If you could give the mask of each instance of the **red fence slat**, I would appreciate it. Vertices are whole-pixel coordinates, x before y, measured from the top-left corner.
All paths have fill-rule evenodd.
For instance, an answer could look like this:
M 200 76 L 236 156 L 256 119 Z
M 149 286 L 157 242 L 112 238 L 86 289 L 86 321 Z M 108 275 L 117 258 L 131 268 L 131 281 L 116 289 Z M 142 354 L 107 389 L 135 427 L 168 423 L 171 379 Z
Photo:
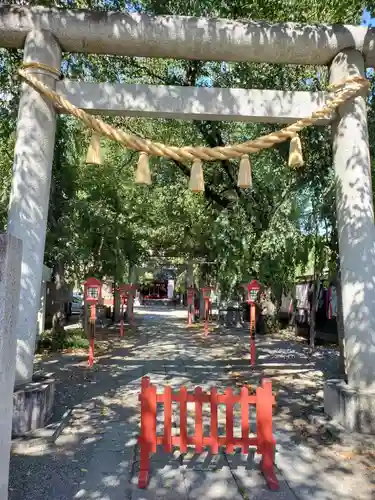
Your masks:
M 141 447 L 140 460 L 139 488 L 145 488 L 148 482 L 150 462 L 150 453 L 156 453 L 156 410 L 157 406 L 156 399 L 156 387 L 151 385 L 150 380 L 147 376 L 142 379 L 141 406 L 141 428 L 140 443 Z
M 202 408 L 203 410 L 202 401 L 202 395 L 203 391 L 201 387 L 196 387 L 194 392 L 195 402 L 195 441 L 196 453 L 202 453 L 203 449 L 203 415 Z
M 242 452 L 247 455 L 249 446 L 248 444 L 249 434 L 249 406 L 248 402 L 249 398 L 248 392 L 248 388 L 245 386 L 241 388 L 240 400 L 241 406 L 241 436 L 243 443 Z
M 217 410 L 218 406 L 218 401 L 217 392 L 216 388 L 212 388 L 210 398 L 211 416 L 210 414 L 211 422 L 211 450 L 213 454 L 217 454 L 219 446 L 218 439 L 218 414 Z
M 234 411 L 233 406 L 234 408 L 234 397 L 233 392 L 231 388 L 227 388 L 225 392 L 226 400 L 226 452 L 229 454 L 233 453 L 234 449 L 234 445 L 233 441 L 234 437 L 234 414 L 233 416 Z
M 258 453 L 262 454 L 261 469 L 266 479 L 268 485 L 271 490 L 278 490 L 278 482 L 274 470 L 274 459 L 275 441 L 273 437 L 272 424 L 272 409 L 274 398 L 272 394 L 272 382 L 266 379 L 262 379 L 261 386 L 256 389 L 257 402 L 256 405 L 256 416 L 257 434 L 258 442 L 257 447 Z
M 187 432 L 187 390 L 184 385 L 180 390 L 180 447 L 181 453 L 187 453 L 187 437 L 188 439 Z
M 172 451 L 172 389 L 170 386 L 166 386 L 164 392 L 164 449 L 167 453 Z

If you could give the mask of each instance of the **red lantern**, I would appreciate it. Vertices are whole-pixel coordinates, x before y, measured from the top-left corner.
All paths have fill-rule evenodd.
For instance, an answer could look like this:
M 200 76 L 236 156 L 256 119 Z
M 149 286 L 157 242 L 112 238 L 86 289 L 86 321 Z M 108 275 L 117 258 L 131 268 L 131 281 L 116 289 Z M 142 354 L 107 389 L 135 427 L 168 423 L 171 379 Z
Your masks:
M 88 278 L 84 284 L 84 298 L 87 303 L 96 304 L 101 300 L 102 292 L 102 282 L 96 278 L 92 277 Z
M 88 278 L 84 284 L 84 301 L 91 305 L 90 310 L 89 333 L 89 348 L 88 363 L 91 368 L 94 362 L 94 347 L 95 337 L 96 315 L 96 306 L 102 297 L 102 282 L 96 278 L 92 277 Z
M 243 286 L 247 289 L 248 297 L 247 295 L 247 300 L 248 304 L 254 304 L 258 296 L 260 289 L 260 284 L 257 280 L 253 280 L 248 284 L 247 284 Z

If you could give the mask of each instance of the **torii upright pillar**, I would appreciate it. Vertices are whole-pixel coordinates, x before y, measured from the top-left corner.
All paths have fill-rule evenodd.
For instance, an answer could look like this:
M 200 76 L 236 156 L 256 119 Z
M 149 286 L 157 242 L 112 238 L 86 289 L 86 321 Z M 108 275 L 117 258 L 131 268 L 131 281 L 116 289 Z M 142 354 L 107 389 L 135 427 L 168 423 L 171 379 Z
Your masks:
M 52 166 L 55 140 L 56 114 L 54 107 L 28 84 L 23 84 L 19 106 L 13 175 L 8 218 L 8 233 L 22 240 L 21 284 L 18 316 L 15 334 L 17 338 L 16 384 L 30 381 L 32 377 L 39 305 L 48 212 Z M 51 33 L 43 30 L 34 30 L 27 35 L 24 47 L 24 63 L 37 62 L 53 68 L 58 72 L 60 70 L 61 48 Z M 37 77 L 47 85 L 54 88 L 58 76 L 54 75 L 43 69 L 29 68 L 30 72 L 37 73 Z
M 346 368 L 348 381 L 330 380 L 325 384 L 324 397 L 325 412 L 335 420 L 349 429 L 364 432 L 375 433 L 375 248 L 374 210 L 367 124 L 366 95 L 360 95 L 339 107 L 337 121 L 333 126 L 333 159 L 336 183 L 337 220 L 340 258 L 343 318 L 345 346 Z M 365 75 L 364 59 L 361 53 L 353 49 L 348 49 L 338 54 L 332 61 L 330 75 L 331 84 L 339 84 L 350 76 Z

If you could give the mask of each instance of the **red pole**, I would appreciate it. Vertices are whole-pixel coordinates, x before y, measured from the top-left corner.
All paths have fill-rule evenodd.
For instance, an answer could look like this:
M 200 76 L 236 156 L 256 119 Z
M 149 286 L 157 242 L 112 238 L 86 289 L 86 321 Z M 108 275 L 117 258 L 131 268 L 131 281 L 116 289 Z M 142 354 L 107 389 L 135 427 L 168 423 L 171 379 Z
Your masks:
M 95 303 L 91 304 L 90 325 L 90 333 L 89 348 L 89 352 L 88 361 L 89 367 L 92 367 L 94 363 L 94 353 L 95 331 L 96 311 L 96 307 Z
M 204 328 L 204 335 L 207 336 L 208 336 L 209 331 L 208 328 L 208 299 L 205 298 L 204 301 L 204 313 L 205 317 Z
M 120 328 L 120 336 L 123 337 L 124 335 L 124 309 L 125 311 L 124 304 L 125 306 L 124 302 L 125 302 L 124 296 L 121 296 L 121 311 Z
M 255 325 L 255 304 L 254 304 L 250 302 L 250 362 L 251 366 L 255 366 L 256 351 L 254 335 Z
M 150 460 L 150 453 L 155 453 L 156 451 L 157 440 L 156 431 L 156 416 L 157 406 L 156 387 L 151 385 L 149 377 L 144 377 L 142 380 L 142 390 L 140 398 L 141 404 L 141 422 L 140 445 L 140 467 L 138 483 L 138 487 L 143 489 L 147 487 L 149 478 Z
M 262 455 L 261 468 L 268 486 L 270 490 L 277 491 L 279 488 L 279 484 L 274 469 L 275 441 L 273 436 L 272 423 L 272 409 L 274 402 L 274 397 L 272 393 L 272 382 L 264 378 L 261 383 L 261 387 L 256 388 L 256 417 L 257 439 L 257 452 Z

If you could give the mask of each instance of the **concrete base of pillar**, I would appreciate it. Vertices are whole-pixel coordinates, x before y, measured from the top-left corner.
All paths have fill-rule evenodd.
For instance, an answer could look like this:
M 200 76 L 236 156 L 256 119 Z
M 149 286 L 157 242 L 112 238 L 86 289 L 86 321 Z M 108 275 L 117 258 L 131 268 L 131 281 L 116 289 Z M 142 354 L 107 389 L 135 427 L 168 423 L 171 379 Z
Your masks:
M 54 401 L 55 387 L 55 381 L 49 373 L 44 375 L 34 375 L 32 382 L 21 386 L 16 387 L 13 396 L 12 437 L 17 437 L 25 435 L 31 431 L 44 427 L 52 417 Z
M 344 381 L 339 379 L 327 380 L 324 386 L 324 412 L 336 422 L 348 430 L 368 434 L 375 434 L 375 392 L 360 391 L 352 388 Z

